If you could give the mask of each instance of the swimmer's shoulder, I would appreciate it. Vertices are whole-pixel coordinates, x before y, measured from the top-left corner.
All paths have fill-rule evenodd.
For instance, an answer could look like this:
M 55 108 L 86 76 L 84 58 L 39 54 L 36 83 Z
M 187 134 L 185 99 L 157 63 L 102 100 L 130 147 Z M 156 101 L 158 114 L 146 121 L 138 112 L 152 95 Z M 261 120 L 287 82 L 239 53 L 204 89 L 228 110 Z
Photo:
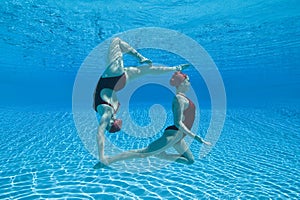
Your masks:
M 174 97 L 173 101 L 173 105 L 174 103 L 181 104 L 188 104 L 189 102 L 187 98 L 188 97 L 183 96 L 185 95 L 180 94 L 176 94 Z

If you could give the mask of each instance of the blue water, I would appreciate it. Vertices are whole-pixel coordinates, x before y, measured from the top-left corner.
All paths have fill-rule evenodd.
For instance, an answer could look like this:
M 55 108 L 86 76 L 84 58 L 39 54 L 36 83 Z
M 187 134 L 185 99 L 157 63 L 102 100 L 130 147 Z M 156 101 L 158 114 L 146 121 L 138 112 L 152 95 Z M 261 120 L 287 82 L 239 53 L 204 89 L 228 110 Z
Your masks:
M 2 0 L 0 4 L 0 45 L 1 49 L 0 64 L 0 134 L 0 199 L 193 199 L 300 199 L 300 193 L 300 92 L 300 4 L 297 0 L 281 1 L 240 1 L 236 0 L 222 1 L 130 1 L 126 2 L 114 1 L 40 1 Z M 171 162 L 160 164 L 159 159 L 152 158 L 116 163 L 110 169 L 92 170 L 97 160 L 85 145 L 75 125 L 72 109 L 72 95 L 75 78 L 84 60 L 95 47 L 114 35 L 132 29 L 145 27 L 161 27 L 182 33 L 199 43 L 211 57 L 217 66 L 224 83 L 227 103 L 226 120 L 220 137 L 213 149 L 203 158 L 198 157 L 201 147 L 197 142 L 191 142 L 190 147 L 196 159 L 194 164 L 187 166 Z M 130 101 L 130 116 L 119 113 L 125 122 L 131 119 L 136 123 L 146 126 L 151 124 L 151 115 L 147 110 L 154 104 L 161 104 L 166 112 L 159 117 L 166 117 L 165 127 L 172 123 L 171 105 L 172 93 L 159 85 L 146 85 L 135 92 Z M 190 74 L 192 84 L 196 92 L 200 109 L 197 134 L 204 136 L 208 128 L 211 115 L 211 102 L 208 90 L 203 80 L 193 66 L 186 71 Z M 113 135 L 107 135 L 111 143 L 122 150 L 143 147 L 160 135 L 163 128 L 154 136 L 141 138 L 121 132 Z M 140 51 L 157 63 L 168 65 L 176 65 L 186 60 L 167 52 L 148 49 L 144 49 Z M 95 132 L 89 132 L 89 119 L 83 117 L 81 121 L 91 138 L 95 137 Z M 135 60 L 127 56 L 125 58 L 127 65 L 136 64 Z M 113 154 L 117 151 L 108 149 L 107 154 Z

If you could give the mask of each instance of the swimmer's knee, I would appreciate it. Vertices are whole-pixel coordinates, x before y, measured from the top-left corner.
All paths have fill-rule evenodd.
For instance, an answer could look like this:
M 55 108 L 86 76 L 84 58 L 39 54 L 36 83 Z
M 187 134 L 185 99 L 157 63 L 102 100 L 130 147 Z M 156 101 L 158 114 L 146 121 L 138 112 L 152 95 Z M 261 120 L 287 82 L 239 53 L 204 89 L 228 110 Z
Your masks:
M 188 165 L 192 165 L 195 161 L 192 157 L 191 159 L 188 159 L 187 164 Z
M 189 156 L 184 156 L 187 160 L 186 164 L 189 165 L 193 164 L 195 161 L 193 156 L 191 155 L 187 155 Z
M 185 158 L 185 162 L 184 163 L 188 165 L 190 165 L 194 163 L 195 162 L 194 155 L 193 157 L 192 153 L 186 152 L 181 155 L 181 156 Z
M 122 40 L 118 37 L 116 37 L 112 39 L 112 43 L 118 43 Z

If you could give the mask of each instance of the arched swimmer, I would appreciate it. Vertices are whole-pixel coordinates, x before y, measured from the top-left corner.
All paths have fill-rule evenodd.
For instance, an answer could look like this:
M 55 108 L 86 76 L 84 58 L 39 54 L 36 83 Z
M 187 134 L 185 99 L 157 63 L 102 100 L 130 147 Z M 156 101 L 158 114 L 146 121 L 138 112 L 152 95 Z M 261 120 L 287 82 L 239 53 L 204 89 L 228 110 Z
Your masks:
M 175 72 L 170 80 L 170 84 L 176 88 L 176 95 L 173 100 L 172 107 L 173 114 L 174 120 L 174 125 L 167 127 L 164 132 L 162 136 L 153 142 L 149 144 L 146 148 L 127 151 L 122 153 L 115 156 L 109 157 L 106 159 L 106 163 L 99 163 L 93 168 L 99 168 L 104 167 L 110 164 L 118 161 L 136 158 L 142 158 L 150 156 L 155 156 L 164 159 L 186 164 L 191 164 L 195 161 L 192 153 L 183 138 L 187 135 L 194 138 L 197 141 L 206 145 L 211 145 L 211 143 L 206 141 L 191 131 L 192 126 L 195 118 L 195 105 L 190 99 L 185 96 L 185 93 L 190 89 L 190 84 L 189 77 L 185 74 L 180 71 L 177 72 Z M 172 147 L 179 153 L 177 154 L 168 154 L 164 151 Z
M 116 92 L 124 88 L 128 81 L 139 77 L 143 75 L 150 74 L 161 74 L 167 72 L 178 71 L 183 69 L 189 66 L 188 64 L 185 64 L 172 67 L 158 66 L 152 66 L 152 61 L 146 58 L 139 53 L 132 47 L 127 43 L 119 38 L 113 38 L 110 45 L 109 50 L 108 61 L 108 65 L 106 69 L 100 78 L 95 89 L 94 96 L 94 110 L 101 116 L 98 128 L 97 135 L 97 140 L 100 163 L 107 163 L 107 161 L 104 152 L 105 138 L 104 134 L 106 130 L 112 133 L 116 132 L 120 130 L 122 125 L 122 119 L 116 119 L 116 114 L 120 105 L 117 97 Z M 127 53 L 131 55 L 139 59 L 140 63 L 146 63 L 149 65 L 144 65 L 137 67 L 124 67 L 123 54 Z

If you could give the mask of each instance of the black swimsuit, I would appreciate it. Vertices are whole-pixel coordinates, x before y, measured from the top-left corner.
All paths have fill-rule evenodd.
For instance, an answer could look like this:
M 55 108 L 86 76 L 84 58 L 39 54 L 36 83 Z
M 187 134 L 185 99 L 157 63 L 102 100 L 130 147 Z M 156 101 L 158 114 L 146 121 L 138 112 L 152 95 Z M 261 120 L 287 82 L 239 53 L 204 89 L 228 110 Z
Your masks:
M 113 77 L 109 77 L 105 78 L 101 77 L 98 82 L 94 93 L 94 102 L 93 107 L 96 112 L 97 112 L 97 106 L 101 104 L 106 104 L 112 107 L 113 108 L 112 104 L 103 100 L 101 97 L 101 91 L 104 89 L 110 89 L 116 91 L 118 91 L 124 88 L 126 84 L 126 77 L 125 73 L 124 73 L 119 76 Z

